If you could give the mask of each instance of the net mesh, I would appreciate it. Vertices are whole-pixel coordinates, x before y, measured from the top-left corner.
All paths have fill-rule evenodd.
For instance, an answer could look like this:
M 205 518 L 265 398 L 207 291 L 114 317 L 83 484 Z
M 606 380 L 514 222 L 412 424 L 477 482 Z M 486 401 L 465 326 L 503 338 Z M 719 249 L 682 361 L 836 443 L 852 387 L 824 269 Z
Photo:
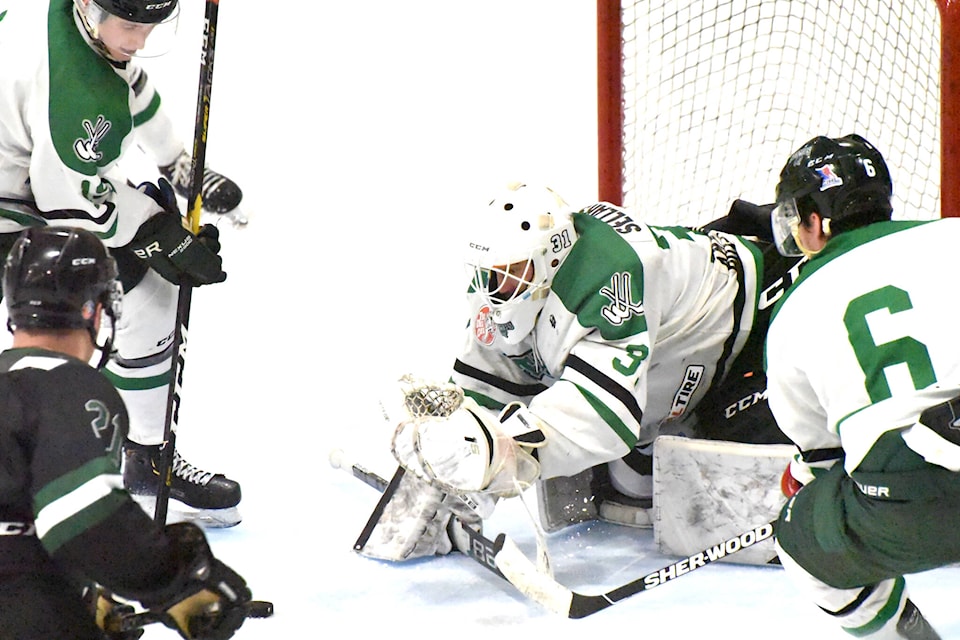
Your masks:
M 464 397 L 462 390 L 457 386 L 451 383 L 439 383 L 425 380 L 407 373 L 399 381 L 403 397 L 404 407 L 411 417 L 416 419 L 428 416 L 443 417 L 449 416 L 461 406 Z
M 894 218 L 923 219 L 940 217 L 940 16 L 934 1 L 846 0 L 624 0 L 622 10 L 624 111 L 622 172 L 625 207 L 642 212 L 645 223 L 699 225 L 724 215 L 735 197 L 758 203 L 773 202 L 778 173 L 791 153 L 814 135 L 841 136 L 857 132 L 878 147 L 890 167 L 894 188 Z

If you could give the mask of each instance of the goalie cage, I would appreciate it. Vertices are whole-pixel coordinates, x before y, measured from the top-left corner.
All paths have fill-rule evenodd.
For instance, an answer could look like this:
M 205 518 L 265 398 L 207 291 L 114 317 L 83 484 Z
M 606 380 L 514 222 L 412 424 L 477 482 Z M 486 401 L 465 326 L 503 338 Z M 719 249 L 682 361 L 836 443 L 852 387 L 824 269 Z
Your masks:
M 960 65 L 951 64 L 957 59 L 960 3 L 947 0 L 597 0 L 599 198 L 644 213 L 644 221 L 656 225 L 702 225 L 725 214 L 736 197 L 760 204 L 772 202 L 780 168 L 793 151 L 816 134 L 836 137 L 858 132 L 878 147 L 890 167 L 894 188 L 894 218 L 925 219 L 957 214 L 952 206 L 960 188 Z

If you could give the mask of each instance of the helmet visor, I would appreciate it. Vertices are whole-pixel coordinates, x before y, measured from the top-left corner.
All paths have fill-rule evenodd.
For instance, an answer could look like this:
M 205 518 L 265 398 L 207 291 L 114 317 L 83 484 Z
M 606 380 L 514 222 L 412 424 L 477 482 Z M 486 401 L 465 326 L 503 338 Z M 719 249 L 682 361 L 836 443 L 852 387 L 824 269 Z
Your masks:
M 797 241 L 797 237 L 800 221 L 800 215 L 795 198 L 788 198 L 777 203 L 771 213 L 771 225 L 777 249 L 782 255 L 790 257 L 798 257 L 804 255 Z
M 91 34 L 107 51 L 110 57 L 122 63 L 132 58 L 153 58 L 161 56 L 170 51 L 176 42 L 179 17 L 179 4 L 175 5 L 169 14 L 158 22 L 143 21 L 123 15 L 119 15 L 111 11 L 110 4 L 91 0 L 85 12 L 86 22 L 92 30 Z

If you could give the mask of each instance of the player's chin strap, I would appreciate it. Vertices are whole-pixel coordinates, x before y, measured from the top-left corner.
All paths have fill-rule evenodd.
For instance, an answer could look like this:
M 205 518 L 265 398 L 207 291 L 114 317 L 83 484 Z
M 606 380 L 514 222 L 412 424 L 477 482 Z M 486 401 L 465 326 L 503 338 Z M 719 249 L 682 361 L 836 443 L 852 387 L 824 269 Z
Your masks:
M 97 342 L 97 335 L 91 326 L 90 333 L 94 344 L 101 354 L 100 358 L 96 367 L 98 370 L 102 370 L 108 362 L 114 351 L 113 347 L 116 334 L 116 320 L 111 316 L 110 331 L 110 335 L 101 346 Z

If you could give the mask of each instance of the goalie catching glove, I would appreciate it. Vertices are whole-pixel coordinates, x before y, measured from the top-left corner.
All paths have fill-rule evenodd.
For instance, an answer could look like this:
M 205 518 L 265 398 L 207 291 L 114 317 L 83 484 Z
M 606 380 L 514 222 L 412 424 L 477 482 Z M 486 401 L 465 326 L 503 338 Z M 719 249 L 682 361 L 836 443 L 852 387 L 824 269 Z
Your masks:
M 451 493 L 485 493 L 500 497 L 510 497 L 518 495 L 538 479 L 541 469 L 534 452 L 546 442 L 538 419 L 520 403 L 511 403 L 501 413 L 499 418 L 477 404 L 472 398 L 466 397 L 460 406 L 448 416 L 424 416 L 402 422 L 395 431 L 392 446 L 394 456 L 405 469 L 430 484 Z
M 161 178 L 156 186 L 146 182 L 137 188 L 158 203 L 163 210 L 149 218 L 141 225 L 129 246 L 137 257 L 145 261 L 166 280 L 175 284 L 195 287 L 224 281 L 227 275 L 222 269 L 222 260 L 219 255 L 220 247 L 218 228 L 212 225 L 204 225 L 196 236 L 184 227 L 173 189 L 168 181 Z

